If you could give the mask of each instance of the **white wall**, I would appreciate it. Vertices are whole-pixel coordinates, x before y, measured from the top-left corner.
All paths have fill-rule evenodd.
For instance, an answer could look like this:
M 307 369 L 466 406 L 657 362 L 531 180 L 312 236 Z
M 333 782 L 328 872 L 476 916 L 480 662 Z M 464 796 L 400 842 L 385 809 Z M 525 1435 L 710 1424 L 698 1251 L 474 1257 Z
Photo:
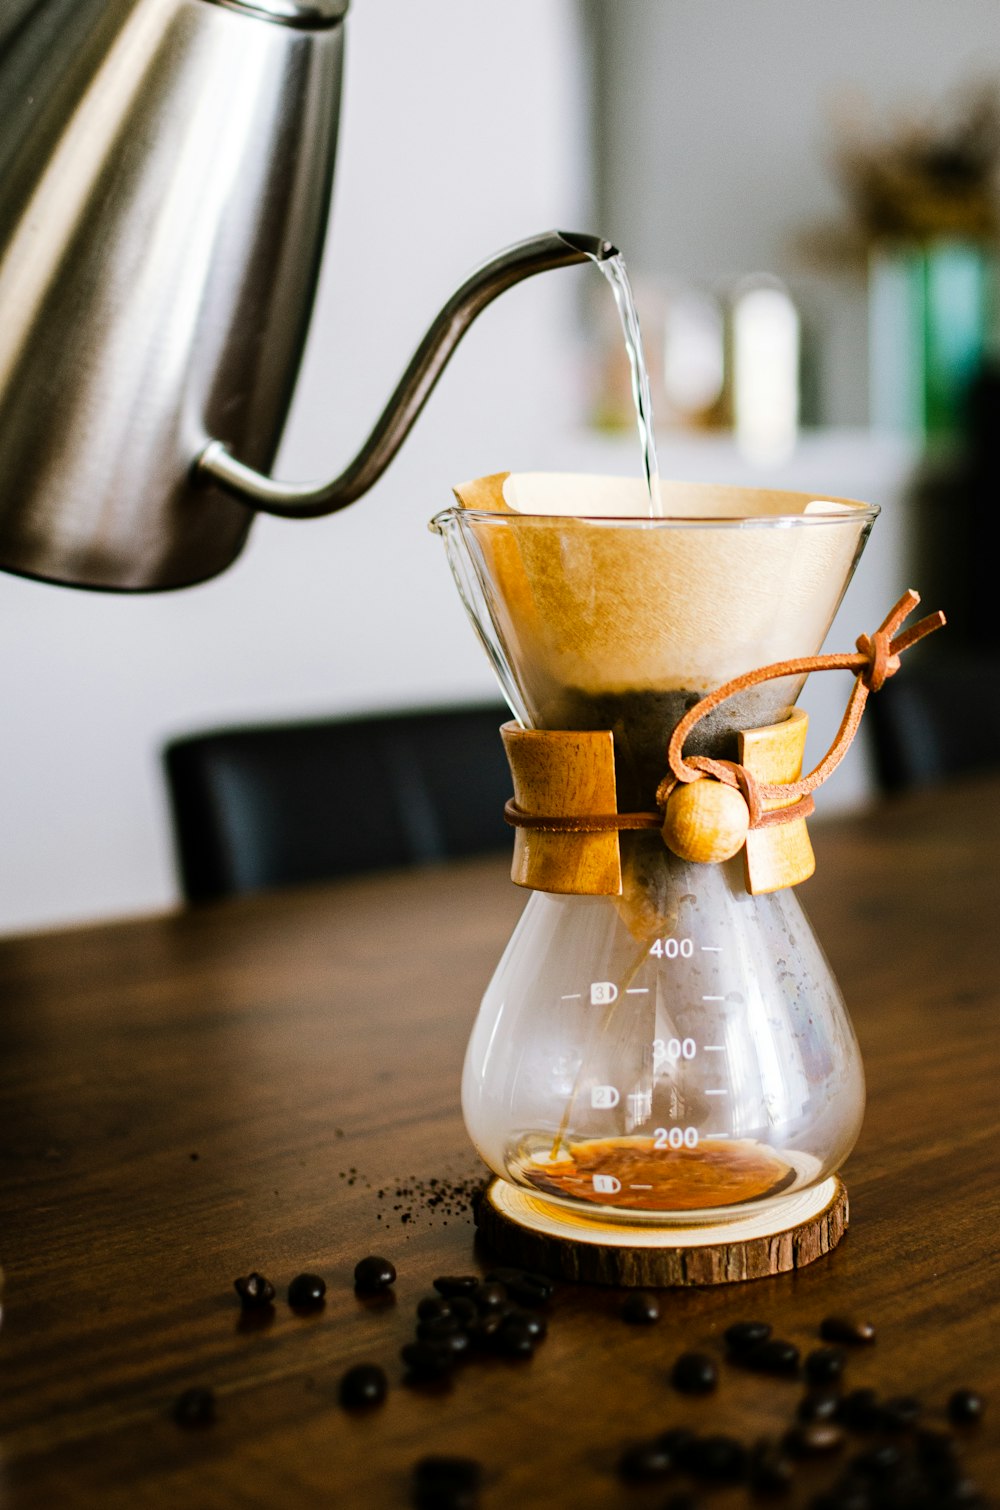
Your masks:
M 867 421 L 865 296 L 861 277 L 823 277 L 796 250 L 803 230 L 843 217 L 844 205 L 830 167 L 833 113 L 852 99 L 860 109 L 867 102 L 880 129 L 886 130 L 903 115 L 921 121 L 954 103 L 960 86 L 1000 77 L 1000 7 L 995 0 L 626 0 L 584 0 L 588 18 L 598 40 L 602 107 L 594 133 L 600 176 L 600 217 L 606 234 L 619 241 L 633 270 L 717 284 L 747 272 L 771 271 L 788 279 L 814 330 L 823 423 L 855 424 Z
M 0 790 L 0 932 L 161 908 L 176 899 L 158 751 L 167 736 L 219 723 L 449 701 L 493 693 L 495 685 L 457 603 L 439 544 L 424 527 L 458 480 L 501 468 L 558 464 L 558 437 L 576 412 L 573 308 L 583 271 L 547 275 L 509 293 L 474 326 L 400 457 L 371 495 L 341 517 L 308 524 L 258 520 L 245 556 L 216 583 L 161 597 L 126 599 L 80 593 L 0 576 L 0 704 L 4 711 Z M 357 0 L 349 20 L 347 78 L 331 242 L 309 350 L 278 470 L 289 479 L 330 475 L 349 458 L 383 403 L 425 324 L 473 264 L 512 240 L 554 226 L 587 228 L 580 40 L 572 0 L 509 0 L 493 8 L 456 0 Z

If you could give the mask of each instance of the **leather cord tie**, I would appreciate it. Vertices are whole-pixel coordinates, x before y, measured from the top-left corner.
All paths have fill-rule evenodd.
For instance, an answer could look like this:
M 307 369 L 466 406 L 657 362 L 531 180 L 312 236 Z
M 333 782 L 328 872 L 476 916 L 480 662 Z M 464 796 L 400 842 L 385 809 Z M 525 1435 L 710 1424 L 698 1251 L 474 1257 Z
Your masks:
M 733 678 L 699 700 L 677 724 L 670 739 L 667 754 L 669 772 L 657 788 L 655 812 L 560 816 L 526 815 L 510 799 L 503 815 L 511 826 L 557 833 L 584 833 L 661 828 L 666 800 L 677 785 L 711 777 L 740 791 L 748 804 L 751 830 L 786 823 L 809 816 L 814 810 L 812 793 L 824 783 L 842 761 L 858 729 L 869 694 L 880 690 L 899 668 L 901 653 L 947 623 L 942 611 L 924 617 L 903 633 L 897 632 L 921 600 L 918 593 L 908 589 L 873 634 L 858 636 L 856 651 L 782 660 Z M 828 751 L 810 774 L 790 783 L 760 783 L 742 763 L 701 756 L 684 757 L 682 747 L 697 723 L 729 698 L 767 681 L 825 671 L 847 669 L 857 675 L 840 726 Z M 765 811 L 764 802 L 777 800 L 790 805 Z

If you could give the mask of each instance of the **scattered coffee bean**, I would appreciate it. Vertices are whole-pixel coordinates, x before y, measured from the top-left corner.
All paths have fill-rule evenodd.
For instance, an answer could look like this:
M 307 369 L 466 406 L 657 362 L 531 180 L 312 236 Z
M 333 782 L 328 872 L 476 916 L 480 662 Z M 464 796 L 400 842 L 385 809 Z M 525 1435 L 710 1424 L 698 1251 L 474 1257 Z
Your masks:
M 881 1425 L 881 1409 L 875 1389 L 861 1388 L 852 1391 L 842 1397 L 836 1413 L 837 1419 L 852 1430 L 865 1433 L 877 1431 Z
M 741 1354 L 760 1343 L 764 1342 L 772 1335 L 772 1328 L 770 1324 L 758 1321 L 745 1321 L 732 1324 L 724 1332 L 725 1341 L 730 1352 L 734 1354 Z
M 201 1427 L 211 1425 L 216 1419 L 216 1404 L 214 1392 L 211 1388 L 193 1387 L 182 1392 L 175 1401 L 172 1408 L 172 1415 L 175 1422 L 182 1427 Z
M 685 1467 L 685 1456 L 696 1440 L 696 1434 L 688 1428 L 678 1427 L 669 1429 L 657 1435 L 656 1440 L 661 1447 L 671 1455 L 679 1467 Z
M 511 1299 L 520 1305 L 536 1307 L 543 1305 L 550 1300 L 554 1290 L 554 1283 L 545 1276 L 529 1271 L 504 1268 L 494 1270 L 486 1275 L 487 1281 L 495 1281 L 504 1284 Z
M 502 1317 L 501 1325 L 503 1329 L 511 1326 L 525 1329 L 535 1342 L 543 1340 L 547 1334 L 547 1323 L 544 1317 L 534 1311 L 512 1308 Z
M 859 1474 L 872 1479 L 883 1480 L 893 1475 L 902 1463 L 902 1455 L 899 1447 L 892 1443 L 878 1443 L 856 1455 L 851 1464 L 852 1469 Z
M 496 1333 L 500 1330 L 505 1318 L 501 1312 L 487 1312 L 480 1316 L 469 1331 L 470 1338 L 474 1347 L 484 1350 L 491 1350 Z
M 809 1510 L 873 1510 L 869 1484 L 852 1481 L 843 1481 L 832 1488 L 813 1497 L 809 1502 Z
M 460 1322 L 461 1326 L 470 1327 L 475 1323 L 480 1313 L 477 1305 L 471 1296 L 460 1295 L 450 1298 L 449 1304 L 451 1315 Z
M 915 1425 L 922 1412 L 922 1406 L 918 1400 L 909 1396 L 898 1396 L 883 1402 L 881 1408 L 881 1423 L 883 1430 L 891 1432 L 906 1432 Z
M 752 1489 L 765 1493 L 775 1493 L 785 1490 L 790 1484 L 794 1476 L 793 1462 L 779 1444 L 765 1439 L 757 1443 L 750 1455 L 748 1480 Z
M 248 1275 L 236 1279 L 233 1283 L 244 1309 L 249 1310 L 260 1309 L 272 1305 L 275 1295 L 275 1290 L 268 1278 L 252 1270 Z
M 508 1292 L 506 1287 L 498 1281 L 485 1281 L 478 1285 L 468 1298 L 468 1302 L 473 1306 L 476 1312 L 499 1310 L 508 1303 Z
M 710 1393 L 716 1388 L 718 1376 L 716 1365 L 713 1359 L 705 1354 L 697 1352 L 686 1352 L 679 1356 L 673 1366 L 671 1377 L 674 1387 L 683 1393 L 696 1395 Z
M 361 1294 L 375 1294 L 388 1290 L 395 1282 L 397 1275 L 395 1267 L 391 1261 L 379 1256 L 372 1255 L 361 1260 L 355 1265 L 354 1276 L 355 1289 Z
M 288 1289 L 288 1304 L 297 1309 L 314 1309 L 323 1305 L 326 1292 L 326 1283 L 319 1275 L 308 1273 L 300 1273 L 290 1283 Z
M 453 1371 L 457 1362 L 457 1356 L 448 1342 L 434 1341 L 418 1341 L 404 1345 L 401 1351 L 401 1357 L 411 1373 L 415 1378 L 428 1380 L 446 1377 Z
M 660 1306 L 655 1296 L 646 1291 L 633 1291 L 623 1301 L 621 1309 L 622 1319 L 631 1324 L 640 1325 L 656 1323 L 660 1316 Z
M 851 1318 L 840 1316 L 828 1316 L 820 1323 L 820 1335 L 825 1341 L 852 1344 L 869 1344 L 875 1341 L 876 1335 L 874 1326 L 869 1322 L 858 1321 Z
M 493 1351 L 505 1357 L 518 1358 L 530 1358 L 534 1356 L 535 1339 L 528 1327 L 516 1317 L 507 1317 L 492 1336 L 491 1347 Z
M 482 1474 L 480 1464 L 468 1458 L 435 1456 L 422 1459 L 415 1466 L 413 1472 L 413 1501 L 418 1510 L 473 1510 L 477 1503 Z
M 914 1440 L 918 1458 L 929 1465 L 939 1463 L 954 1464 L 958 1457 L 958 1447 L 954 1438 L 946 1432 L 931 1428 L 921 1427 L 916 1431 Z
M 341 1378 L 339 1389 L 340 1404 L 349 1410 L 369 1407 L 381 1404 L 386 1398 L 388 1387 L 387 1376 L 379 1366 L 372 1364 L 358 1364 L 349 1369 Z
M 675 1466 L 673 1457 L 658 1439 L 636 1443 L 625 1449 L 618 1461 L 617 1470 L 620 1477 L 630 1482 L 649 1482 L 664 1478 L 672 1472 Z
M 417 1315 L 419 1319 L 426 1320 L 443 1316 L 450 1316 L 452 1312 L 451 1303 L 440 1296 L 435 1295 L 425 1297 L 417 1304 Z
M 433 1280 L 433 1287 L 438 1293 L 446 1298 L 461 1296 L 470 1296 L 477 1289 L 481 1282 L 478 1275 L 466 1275 L 464 1276 L 439 1276 Z
M 837 1391 L 831 1388 L 810 1390 L 800 1401 L 796 1411 L 798 1421 L 805 1423 L 828 1421 L 837 1418 L 842 1399 Z
M 985 1403 L 983 1397 L 974 1390 L 963 1388 L 953 1392 L 949 1399 L 947 1410 L 949 1419 L 955 1424 L 964 1425 L 976 1423 L 983 1417 Z
M 416 1329 L 416 1339 L 422 1341 L 447 1341 L 452 1337 L 464 1333 L 464 1328 L 457 1318 L 451 1315 L 433 1317 L 418 1321 Z
M 794 1458 L 805 1458 L 826 1455 L 841 1449 L 845 1439 L 843 1430 L 837 1425 L 831 1422 L 815 1422 L 796 1426 L 787 1432 L 783 1440 L 786 1449 Z
M 752 1371 L 780 1375 L 795 1375 L 798 1370 L 800 1354 L 798 1348 L 794 1344 L 781 1339 L 769 1338 L 740 1353 L 737 1361 Z
M 839 1379 L 843 1373 L 848 1355 L 842 1346 L 826 1346 L 814 1350 L 807 1354 L 804 1360 L 804 1373 L 811 1384 L 829 1384 Z
M 713 1482 L 726 1483 L 736 1483 L 745 1481 L 749 1468 L 749 1456 L 744 1446 L 734 1438 L 722 1434 L 696 1438 L 684 1455 L 686 1468 L 697 1477 Z

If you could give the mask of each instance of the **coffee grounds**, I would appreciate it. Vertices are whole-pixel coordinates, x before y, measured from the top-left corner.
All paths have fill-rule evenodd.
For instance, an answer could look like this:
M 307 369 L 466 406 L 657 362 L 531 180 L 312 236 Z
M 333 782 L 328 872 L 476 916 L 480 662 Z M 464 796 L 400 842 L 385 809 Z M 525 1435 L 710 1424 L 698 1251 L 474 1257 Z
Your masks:
M 687 712 L 705 696 L 707 689 L 639 689 L 597 694 L 570 687 L 539 711 L 538 726 L 552 729 L 611 730 L 614 737 L 616 781 L 619 811 L 652 810 L 658 785 L 668 772 L 667 751 L 672 732 Z M 685 754 L 736 760 L 738 752 L 736 735 L 739 731 L 766 726 L 781 720 L 787 713 L 802 679 L 787 678 L 753 687 L 726 701 L 697 724 L 685 744 Z
M 352 1166 L 349 1170 L 340 1172 L 339 1177 L 349 1186 L 360 1185 L 369 1190 L 375 1189 L 376 1198 L 382 1207 L 376 1211 L 376 1221 L 389 1225 L 397 1221 L 403 1226 L 424 1225 L 431 1227 L 472 1218 L 491 1177 L 481 1169 L 473 1173 L 447 1174 L 427 1178 L 411 1175 L 376 1188 L 368 1178 Z

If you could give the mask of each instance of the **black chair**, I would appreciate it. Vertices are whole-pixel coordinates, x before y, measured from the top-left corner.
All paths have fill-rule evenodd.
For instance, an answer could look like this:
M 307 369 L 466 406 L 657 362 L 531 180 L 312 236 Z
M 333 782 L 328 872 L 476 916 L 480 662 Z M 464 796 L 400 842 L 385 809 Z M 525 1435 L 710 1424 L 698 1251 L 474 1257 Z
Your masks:
M 915 651 L 912 660 L 905 656 L 901 669 L 868 704 L 864 715 L 872 735 L 878 778 L 884 790 L 894 792 L 927 785 L 1000 766 L 1000 655 L 918 658 Z
M 179 739 L 167 745 L 164 757 L 182 884 L 187 900 L 198 902 L 241 893 L 509 848 L 513 839 L 502 809 L 513 788 L 498 729 L 509 714 L 502 705 L 480 706 L 227 730 Z

